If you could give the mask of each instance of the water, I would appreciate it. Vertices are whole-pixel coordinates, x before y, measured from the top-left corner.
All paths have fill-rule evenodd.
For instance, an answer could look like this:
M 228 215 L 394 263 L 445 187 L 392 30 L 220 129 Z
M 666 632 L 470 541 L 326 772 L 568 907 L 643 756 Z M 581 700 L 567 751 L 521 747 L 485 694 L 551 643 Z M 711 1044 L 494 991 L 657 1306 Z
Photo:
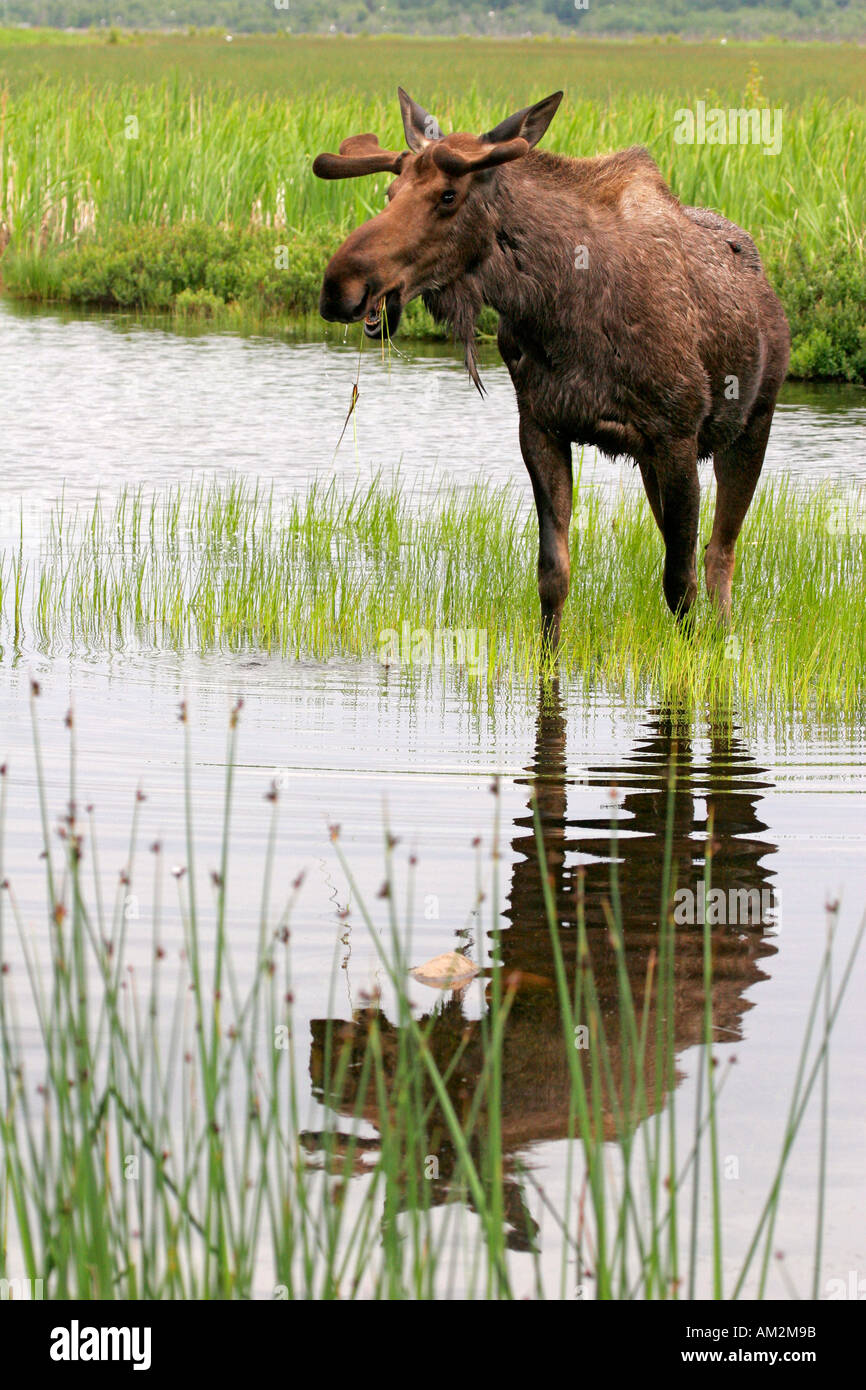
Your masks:
M 865 731 L 821 726 L 747 729 L 702 713 L 626 708 L 599 692 L 482 689 L 476 700 L 447 671 L 407 684 L 374 661 L 291 662 L 264 656 L 12 652 L 5 649 L 0 678 L 0 757 L 8 763 L 9 795 L 4 864 L 35 946 L 46 946 L 39 822 L 28 694 L 34 677 L 42 690 L 36 702 L 52 825 L 68 801 L 69 735 L 63 716 L 74 706 L 79 799 L 93 804 L 102 876 L 112 892 L 128 859 L 128 829 L 136 788 L 142 786 L 140 844 L 160 841 L 165 866 L 184 864 L 180 700 L 190 709 L 200 892 L 218 863 L 228 710 L 243 696 L 230 873 L 230 939 L 240 979 L 252 970 L 271 780 L 282 788 L 275 901 L 305 874 L 292 924 L 297 1031 L 309 1081 L 309 1128 L 325 1128 L 325 1106 L 313 1083 L 325 1018 L 351 1019 L 366 993 L 379 988 L 387 1016 L 390 993 L 328 837 L 334 823 L 361 892 L 381 922 L 384 821 L 399 838 L 395 867 L 402 892 L 415 855 L 413 964 L 457 947 L 487 954 L 493 910 L 502 916 L 506 965 L 538 980 L 521 998 L 506 1064 L 503 1110 L 507 1154 L 528 1160 L 554 1205 L 564 1198 L 567 1092 L 539 867 L 527 798 L 536 785 L 566 939 L 573 921 L 578 868 L 584 869 L 587 918 L 603 989 L 614 995 L 601 903 L 608 890 L 610 822 L 615 818 L 630 975 L 638 993 L 656 928 L 667 764 L 675 744 L 680 772 L 673 841 L 678 883 L 698 889 L 709 811 L 719 843 L 714 879 L 725 893 L 754 890 L 761 905 L 757 921 L 716 927 L 717 1055 L 728 1070 L 720 1119 L 728 1260 L 741 1253 L 779 1153 L 802 1033 L 825 941 L 825 903 L 841 899 L 840 959 L 865 908 Z M 20 514 L 42 521 L 60 494 L 83 503 L 139 482 L 156 487 L 205 476 L 262 478 L 287 494 L 332 471 L 349 480 L 401 466 L 407 482 L 444 473 L 467 486 L 480 475 L 525 486 L 516 445 L 516 411 L 504 370 L 491 360 L 482 373 L 490 395 L 481 402 L 450 355 L 438 351 L 383 366 L 369 349 L 362 359 L 356 445 L 351 427 L 334 457 L 358 364 L 354 350 L 225 336 L 185 337 L 136 325 L 18 313 L 0 305 L 0 399 L 5 465 L 0 483 L 3 544 L 15 539 Z M 860 960 L 834 1040 L 824 1279 L 865 1271 L 866 1233 L 861 1209 L 865 962 Z M 864 480 L 862 391 L 790 386 L 777 415 L 766 468 L 800 482 Z M 818 1115 L 813 1105 L 789 1166 L 770 1293 L 809 1292 Z M 699 931 L 683 935 L 677 966 L 677 1100 L 691 1117 L 702 1024 Z M 456 999 L 413 984 L 419 1015 L 437 1009 L 436 1036 L 446 1042 L 484 1010 L 483 982 Z M 131 962 L 145 968 L 150 888 L 149 869 L 137 878 L 129 908 Z M 631 469 L 586 459 L 588 473 L 601 487 L 632 485 Z M 167 902 L 165 946 L 175 959 L 182 943 L 179 912 Z M 502 858 L 495 904 L 490 853 L 498 805 Z M 20 1019 L 29 1048 L 36 1049 L 36 1020 Z M 474 905 L 477 874 L 489 895 L 479 914 Z M 27 993 L 15 968 L 11 978 L 21 1000 Z
M 511 481 L 530 494 L 517 443 L 517 412 L 511 383 L 493 348 L 483 356 L 485 399 L 481 399 L 449 347 L 401 347 L 386 360 L 368 343 L 359 362 L 358 348 L 334 344 L 301 344 L 220 334 L 186 336 L 134 322 L 23 313 L 0 302 L 0 400 L 5 468 L 0 479 L 0 497 L 37 511 L 56 498 L 63 484 L 68 499 L 89 502 L 97 488 L 108 497 L 127 485 L 157 487 L 237 473 L 261 478 L 281 493 L 304 491 L 314 477 L 338 475 L 351 483 L 377 469 L 401 470 L 408 481 L 423 481 L 444 475 L 467 486 L 482 476 L 497 484 Z M 765 463 L 765 473 L 806 483 L 818 479 L 846 484 L 866 480 L 863 428 L 866 423 L 866 392 L 854 387 L 789 385 L 784 388 Z M 635 470 L 586 456 L 583 478 L 613 488 L 635 483 Z M 338 447 L 357 377 L 360 391 L 357 411 Z M 6 540 L 9 511 L 0 538 Z

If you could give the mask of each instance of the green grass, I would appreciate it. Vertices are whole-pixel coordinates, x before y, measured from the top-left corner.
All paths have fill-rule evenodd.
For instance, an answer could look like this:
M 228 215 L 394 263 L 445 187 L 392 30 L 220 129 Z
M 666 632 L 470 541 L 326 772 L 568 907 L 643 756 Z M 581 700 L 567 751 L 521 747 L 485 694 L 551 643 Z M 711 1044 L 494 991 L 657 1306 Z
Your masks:
M 680 90 L 687 98 L 716 92 L 725 99 L 740 95 L 751 63 L 759 64 L 773 100 L 794 104 L 821 92 L 831 100 L 863 97 L 863 50 L 855 43 L 706 42 L 684 44 L 654 40 L 584 42 L 567 38 L 522 40 L 386 37 L 356 41 L 323 37 L 236 35 L 230 46 L 222 35 L 116 34 L 120 42 L 110 43 L 108 33 L 68 35 L 50 31 L 0 30 L 0 80 L 7 80 L 16 93 L 43 77 L 71 84 L 148 83 L 168 76 L 198 88 L 209 83 L 235 87 L 239 93 L 282 97 L 315 87 L 345 95 L 349 90 L 365 100 L 392 95 L 400 83 L 427 107 L 475 89 L 488 92 L 513 110 L 561 85 L 570 96 L 605 102 L 614 93 L 656 94 Z
M 336 148 L 347 133 L 373 128 L 385 145 L 404 146 L 393 92 L 362 100 L 350 90 L 328 101 L 315 89 L 274 98 L 209 87 L 194 90 L 177 80 L 80 89 L 46 81 L 7 97 L 0 130 L 0 215 L 15 238 L 61 244 L 90 231 L 101 233 L 126 225 L 164 226 L 191 219 L 241 228 L 258 225 L 304 233 L 323 228 L 344 229 L 382 206 L 386 176 L 333 183 L 313 178 L 310 165 L 318 151 Z M 641 142 L 651 150 L 677 194 L 687 203 L 717 207 L 755 233 L 767 253 L 787 255 L 796 242 L 813 254 L 838 243 L 862 259 L 864 231 L 859 211 L 866 201 L 866 107 L 844 99 L 832 105 L 823 95 L 785 109 L 781 154 L 767 158 L 758 146 L 675 145 L 675 111 L 687 101 L 683 91 L 657 95 L 620 94 L 603 103 L 575 93 L 560 110 L 545 144 L 568 155 L 589 155 Z M 445 128 L 483 130 L 502 113 L 503 103 L 475 91 L 440 102 L 437 112 Z M 746 73 L 738 100 L 750 100 Z
M 372 997 L 341 1022 L 332 1002 L 311 1043 L 295 1029 L 290 924 L 303 899 L 297 883 L 288 901 L 273 907 L 279 795 L 274 785 L 261 812 L 264 859 L 257 945 L 251 982 L 242 988 L 229 930 L 233 839 L 232 801 L 238 710 L 230 718 L 220 847 L 214 865 L 198 865 L 192 762 L 184 708 L 186 857 L 168 879 L 161 843 L 142 844 L 139 795 L 134 798 L 127 861 L 116 886 L 105 882 L 99 866 L 97 819 L 77 774 L 72 729 L 67 811 L 55 827 L 43 774 L 33 685 L 34 739 L 42 812 L 44 903 L 38 931 L 21 906 L 5 833 L 16 791 L 4 766 L 0 779 L 0 1277 L 42 1280 L 44 1298 L 414 1298 L 447 1297 L 459 1280 L 467 1297 L 574 1296 L 575 1283 L 599 1299 L 762 1296 L 766 1288 L 787 1162 L 812 1096 L 827 1083 L 830 1042 L 866 920 L 831 975 L 831 930 L 806 1018 L 791 1099 L 768 1192 L 736 1216 L 746 1234 L 723 1262 L 724 1208 L 717 1137 L 727 1074 L 714 1060 L 713 932 L 673 930 L 673 768 L 659 884 L 659 936 L 642 977 L 630 972 L 625 943 L 629 917 L 618 892 L 614 825 L 606 933 L 588 927 L 580 891 L 574 928 L 562 929 L 550 886 L 541 821 L 536 810 L 536 840 L 554 971 L 552 1001 L 561 1031 L 541 1065 L 555 1063 L 568 1088 L 566 1200 L 562 1211 L 551 1205 L 536 1168 L 505 1149 L 501 1123 L 506 1050 L 520 1042 L 520 996 L 501 962 L 499 922 L 490 921 L 489 951 L 478 943 L 488 1009 L 470 1024 L 446 1002 L 419 1018 L 407 995 L 413 910 L 396 905 L 395 840 L 384 836 L 385 886 L 374 909 L 359 896 L 336 831 L 332 835 L 354 911 L 366 925 L 395 1002 L 386 1010 Z M 696 953 L 703 961 L 697 1104 L 689 1122 L 677 1110 L 675 1003 L 678 957 Z M 301 1073 L 308 1067 L 328 1117 L 324 1131 L 304 1130 Z M 494 821 L 491 862 L 481 865 L 475 906 L 498 901 L 499 825 Z M 176 895 L 185 944 L 180 963 L 165 950 L 168 891 Z M 543 1213 L 546 1250 L 558 1253 L 559 1278 L 545 1277 L 532 1210 Z M 530 1255 L 531 1285 L 516 1283 L 513 1244 Z M 817 1204 L 814 1285 L 820 1277 L 823 1187 Z M 133 891 L 150 905 L 131 926 L 124 907 Z M 713 822 L 709 822 L 704 882 L 713 884 Z M 211 868 L 211 894 L 203 895 L 198 874 Z M 577 1027 L 586 1028 L 587 1048 L 576 1047 Z
M 325 660 L 334 655 L 401 660 L 407 677 L 419 674 L 407 647 L 395 656 L 382 634 L 442 630 L 484 634 L 486 666 L 468 679 L 533 681 L 543 667 L 535 573 L 538 531 L 523 492 L 478 485 L 464 492 L 443 486 L 429 494 L 381 479 L 346 491 L 335 482 L 315 486 L 302 498 L 278 505 L 266 491 L 241 483 L 178 488 L 162 494 L 127 493 L 117 502 L 79 511 L 60 504 L 42 541 L 22 534 L 20 548 L 0 556 L 0 624 L 12 650 L 156 648 L 258 650 Z M 701 584 L 694 633 L 686 639 L 671 618 L 661 593 L 662 543 L 641 491 L 628 489 L 615 497 L 585 488 L 576 492 L 571 538 L 573 580 L 565 612 L 560 666 L 564 678 L 611 688 L 629 700 L 736 701 L 744 716 L 771 713 L 862 719 L 866 700 L 866 618 L 862 602 L 866 548 L 866 500 L 862 493 L 841 494 L 825 487 L 796 492 L 782 483 L 766 483 L 752 503 L 739 544 L 732 631 L 719 629 Z M 700 541 L 709 539 L 712 493 L 705 492 Z
M 673 45 L 557 45 L 555 62 L 546 44 L 469 46 L 468 55 L 449 43 L 244 41 L 228 58 L 211 41 L 149 38 L 130 44 L 16 48 L 13 62 L 0 57 L 0 246 L 8 243 L 0 268 L 6 291 L 35 299 L 172 311 L 225 320 L 234 308 L 282 319 L 315 311 L 320 270 L 346 230 L 382 207 L 385 177 L 327 184 L 310 174 L 314 154 L 337 147 L 345 134 L 372 128 L 385 144 L 403 145 L 394 88 L 402 80 L 439 116 L 444 128 L 481 130 L 556 84 L 565 86 L 566 99 L 544 144 L 569 155 L 589 155 L 638 143 L 648 146 L 675 192 L 687 203 L 716 207 L 753 233 L 795 323 L 793 368 L 798 374 L 866 380 L 866 264 L 862 210 L 866 203 L 866 106 L 856 100 L 857 49 L 802 50 L 813 79 L 804 89 L 782 46 L 707 50 Z M 783 109 L 781 154 L 767 158 L 758 146 L 675 145 L 676 111 L 697 99 Z M 427 331 L 430 323 L 416 314 L 408 330 Z M 21 66 L 21 54 L 44 63 L 39 69 Z

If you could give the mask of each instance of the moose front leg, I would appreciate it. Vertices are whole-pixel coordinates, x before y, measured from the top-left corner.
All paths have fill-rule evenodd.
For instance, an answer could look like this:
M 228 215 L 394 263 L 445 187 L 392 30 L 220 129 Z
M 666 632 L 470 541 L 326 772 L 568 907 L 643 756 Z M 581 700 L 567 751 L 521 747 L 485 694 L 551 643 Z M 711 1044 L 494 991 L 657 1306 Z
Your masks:
M 697 469 L 697 445 L 694 439 L 670 441 L 656 451 L 653 462 L 658 485 L 662 531 L 666 550 L 663 579 L 664 594 L 671 612 L 681 621 L 686 617 L 696 598 L 697 586 L 695 565 L 700 507 L 700 487 Z
M 551 654 L 559 645 L 562 609 L 568 593 L 570 576 L 569 529 L 572 506 L 571 442 L 543 431 L 529 416 L 520 415 L 520 447 L 532 484 L 539 524 L 538 588 L 541 607 L 542 641 Z

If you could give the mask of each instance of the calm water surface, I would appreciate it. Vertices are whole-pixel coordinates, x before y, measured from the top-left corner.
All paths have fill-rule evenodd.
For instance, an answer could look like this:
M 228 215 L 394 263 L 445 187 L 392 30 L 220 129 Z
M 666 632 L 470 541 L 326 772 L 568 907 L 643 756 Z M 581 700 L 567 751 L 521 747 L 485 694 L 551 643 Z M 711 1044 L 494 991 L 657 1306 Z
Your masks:
M 443 475 L 468 486 L 482 476 L 498 484 L 510 480 L 530 493 L 517 442 L 517 413 L 511 383 L 493 347 L 486 355 L 483 376 L 488 395 L 481 400 L 450 348 L 399 344 L 388 361 L 368 343 L 359 361 L 357 346 L 291 343 L 223 334 L 186 336 L 137 324 L 21 312 L 0 301 L 0 412 L 5 466 L 0 477 L 0 496 L 35 509 L 56 500 L 63 485 L 68 499 L 91 501 L 97 488 L 108 497 L 127 485 L 165 486 L 200 477 L 253 476 L 273 484 L 277 492 L 302 492 L 314 477 L 338 475 L 351 483 L 380 469 L 422 482 Z M 804 483 L 818 479 L 846 483 L 866 481 L 866 392 L 854 387 L 786 385 L 774 424 L 764 472 Z M 595 460 L 587 450 L 583 478 L 611 487 L 634 484 L 635 474 L 630 465 Z M 357 377 L 360 393 L 355 417 L 337 449 Z

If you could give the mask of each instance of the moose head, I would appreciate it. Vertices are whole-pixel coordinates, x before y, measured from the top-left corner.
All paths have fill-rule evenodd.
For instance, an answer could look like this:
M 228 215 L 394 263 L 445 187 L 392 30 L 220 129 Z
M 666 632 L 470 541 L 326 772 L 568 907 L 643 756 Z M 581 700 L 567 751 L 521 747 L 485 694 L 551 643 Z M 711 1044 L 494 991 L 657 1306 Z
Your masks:
M 385 172 L 396 176 L 387 189 L 387 207 L 349 235 L 325 269 L 319 311 L 326 320 L 348 323 L 364 320 L 364 332 L 372 338 L 395 331 L 404 305 L 420 294 L 447 286 L 483 257 L 492 231 L 484 196 L 495 168 L 522 157 L 542 138 L 563 97 L 560 91 L 514 114 L 482 136 L 457 132 L 443 137 L 437 121 L 399 87 L 398 93 L 408 149 L 401 151 L 384 150 L 373 133 L 360 134 L 342 141 L 338 154 L 321 153 L 313 163 L 313 172 L 322 179 L 338 179 Z

